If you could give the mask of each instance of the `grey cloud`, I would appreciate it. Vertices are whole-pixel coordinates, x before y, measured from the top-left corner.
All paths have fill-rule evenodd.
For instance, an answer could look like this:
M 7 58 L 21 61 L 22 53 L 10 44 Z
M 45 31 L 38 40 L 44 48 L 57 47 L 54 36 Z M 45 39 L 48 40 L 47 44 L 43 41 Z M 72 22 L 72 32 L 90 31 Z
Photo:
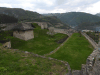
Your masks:
M 63 4 L 68 0 L 56 0 L 56 4 L 59 5 Z

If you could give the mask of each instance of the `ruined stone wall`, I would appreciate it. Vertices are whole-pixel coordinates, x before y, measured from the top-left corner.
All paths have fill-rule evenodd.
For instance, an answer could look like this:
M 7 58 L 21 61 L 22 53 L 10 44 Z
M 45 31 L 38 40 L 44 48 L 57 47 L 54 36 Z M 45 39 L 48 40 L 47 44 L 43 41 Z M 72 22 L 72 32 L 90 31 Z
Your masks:
M 82 66 L 81 70 L 74 70 L 72 71 L 72 75 L 100 75 L 100 51 L 99 51 L 97 46 L 98 46 L 96 42 L 87 35 L 84 33 L 81 34 L 87 38 L 85 39 L 89 39 L 88 40 L 95 48 L 93 52 L 89 55 L 86 61 L 86 64 L 82 64 Z M 68 75 L 70 75 L 69 73 Z
M 72 29 L 62 29 L 51 27 L 48 28 L 50 32 L 59 33 L 68 34 L 66 35 L 71 36 L 75 31 Z
M 27 32 L 26 30 L 24 34 L 25 36 L 25 40 L 33 39 L 34 37 L 34 35 L 33 30 L 27 30 Z
M 11 48 L 11 42 L 9 41 L 5 43 L 4 42 L 3 47 L 10 48 Z
M 62 29 L 54 28 L 54 32 L 59 33 L 61 33 L 66 34 L 64 29 Z
M 24 22 L 27 23 L 37 23 L 41 28 L 42 29 L 47 29 L 48 28 L 48 24 L 51 25 L 50 23 L 46 22 Z
M 13 32 L 13 36 L 23 40 L 27 40 L 26 41 L 30 39 L 34 38 L 33 30 L 29 30 L 25 31 L 15 31 Z
M 90 37 L 85 33 L 80 33 L 84 36 L 85 36 L 86 39 L 92 44 L 94 48 L 97 48 L 98 44 Z
M 97 57 L 96 57 L 94 65 L 92 71 L 92 75 L 100 75 L 100 51 L 98 51 Z
M 82 75 L 95 75 L 92 73 L 94 65 L 98 52 L 98 50 L 96 48 L 90 55 L 90 57 L 89 55 L 86 61 L 86 64 L 83 64 L 82 67 L 81 71 Z
M 13 34 L 13 36 L 23 40 L 25 40 L 25 31 L 14 31 Z
M 47 22 L 33 22 L 36 23 L 40 26 L 41 26 L 41 29 L 47 29 L 48 27 L 47 23 L 48 24 Z

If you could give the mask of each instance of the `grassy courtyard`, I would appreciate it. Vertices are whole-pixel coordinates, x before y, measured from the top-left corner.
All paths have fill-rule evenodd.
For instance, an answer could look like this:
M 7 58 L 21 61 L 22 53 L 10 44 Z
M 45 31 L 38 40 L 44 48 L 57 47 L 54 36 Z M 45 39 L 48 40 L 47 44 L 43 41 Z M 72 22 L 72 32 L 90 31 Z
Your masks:
M 57 43 L 57 41 L 63 38 L 68 37 L 67 35 L 58 33 L 52 36 L 47 34 L 46 35 L 47 31 L 50 31 L 46 29 L 41 29 L 40 26 L 39 26 L 35 24 L 36 29 L 35 27 L 34 32 L 34 38 L 30 40 L 26 41 L 20 39 L 10 36 L 6 37 L 11 39 L 11 44 L 12 48 L 21 50 L 26 51 L 32 52 L 37 54 L 42 55 L 49 53 L 60 45 L 60 43 Z
M 27 54 L 20 52 L 15 52 L 14 50 L 8 49 L 1 49 L 0 47 L 0 75 L 64 75 L 68 72 L 67 68 L 68 67 L 63 64 L 63 63 L 53 60 L 49 60 L 46 58 L 44 59 L 39 57 L 35 57 L 35 56 L 31 54 Z
M 93 49 L 92 45 L 90 44 L 86 38 L 82 36 L 80 37 L 79 33 L 75 33 L 70 37 L 72 38 L 69 38 L 67 42 L 64 44 L 65 45 L 61 47 L 57 52 L 53 54 L 48 56 L 49 57 L 55 58 L 61 60 L 67 61 L 70 65 L 71 69 L 78 70 L 82 69 L 81 68 L 81 65 L 86 63 L 86 60 L 88 56 L 92 53 Z

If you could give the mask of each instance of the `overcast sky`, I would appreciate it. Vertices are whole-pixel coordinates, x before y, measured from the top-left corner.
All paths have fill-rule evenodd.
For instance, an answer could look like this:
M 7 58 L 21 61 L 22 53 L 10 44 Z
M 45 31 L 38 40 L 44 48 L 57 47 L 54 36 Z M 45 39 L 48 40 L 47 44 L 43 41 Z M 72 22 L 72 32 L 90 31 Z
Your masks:
M 84 12 L 93 14 L 100 13 L 100 0 L 0 0 L 0 7 L 4 7 L 17 8 L 21 8 L 23 9 L 37 12 L 41 14 L 44 13 L 59 13 L 74 12 Z

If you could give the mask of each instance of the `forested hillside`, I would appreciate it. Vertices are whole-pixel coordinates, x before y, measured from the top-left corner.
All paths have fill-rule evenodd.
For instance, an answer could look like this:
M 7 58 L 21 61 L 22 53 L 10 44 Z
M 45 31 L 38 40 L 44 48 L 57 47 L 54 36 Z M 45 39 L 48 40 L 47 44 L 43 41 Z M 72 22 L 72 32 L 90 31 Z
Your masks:
M 19 8 L 10 8 L 0 7 L 0 14 L 5 14 L 11 16 L 13 16 L 19 19 L 17 20 L 20 22 L 32 22 L 36 21 L 41 22 L 48 22 L 52 24 L 52 26 L 58 25 L 58 23 L 62 24 L 64 25 L 60 28 L 71 28 L 66 24 L 64 24 L 64 23 L 59 20 L 61 19 L 59 19 L 55 16 L 52 17 L 52 16 L 49 17 L 43 16 L 40 14 L 36 12 L 26 10 Z
M 96 28 L 96 27 L 100 26 L 100 21 L 98 22 L 93 22 L 95 23 L 90 22 L 86 22 L 82 23 L 74 28 L 77 30 L 85 30 L 83 29 L 94 30 L 95 32 Z
M 43 14 L 46 16 L 57 16 L 57 18 L 59 18 L 62 22 L 71 26 L 77 26 L 81 24 L 82 23 L 87 22 L 91 22 L 91 23 L 100 21 L 100 17 L 99 17 L 95 15 L 90 14 L 81 12 L 69 12 L 67 13 L 63 13 L 59 14 L 61 13 L 49 14 Z
M 100 13 L 98 13 L 95 15 L 100 17 Z
M 0 7 L 0 14 L 4 14 L 12 16 L 14 16 L 19 19 L 24 19 L 37 18 L 41 17 L 41 15 L 39 13 L 26 10 L 19 8 L 10 8 Z
M 9 16 L 4 14 L 0 14 L 0 24 L 5 23 L 17 23 L 18 21 L 18 19 L 12 16 Z

